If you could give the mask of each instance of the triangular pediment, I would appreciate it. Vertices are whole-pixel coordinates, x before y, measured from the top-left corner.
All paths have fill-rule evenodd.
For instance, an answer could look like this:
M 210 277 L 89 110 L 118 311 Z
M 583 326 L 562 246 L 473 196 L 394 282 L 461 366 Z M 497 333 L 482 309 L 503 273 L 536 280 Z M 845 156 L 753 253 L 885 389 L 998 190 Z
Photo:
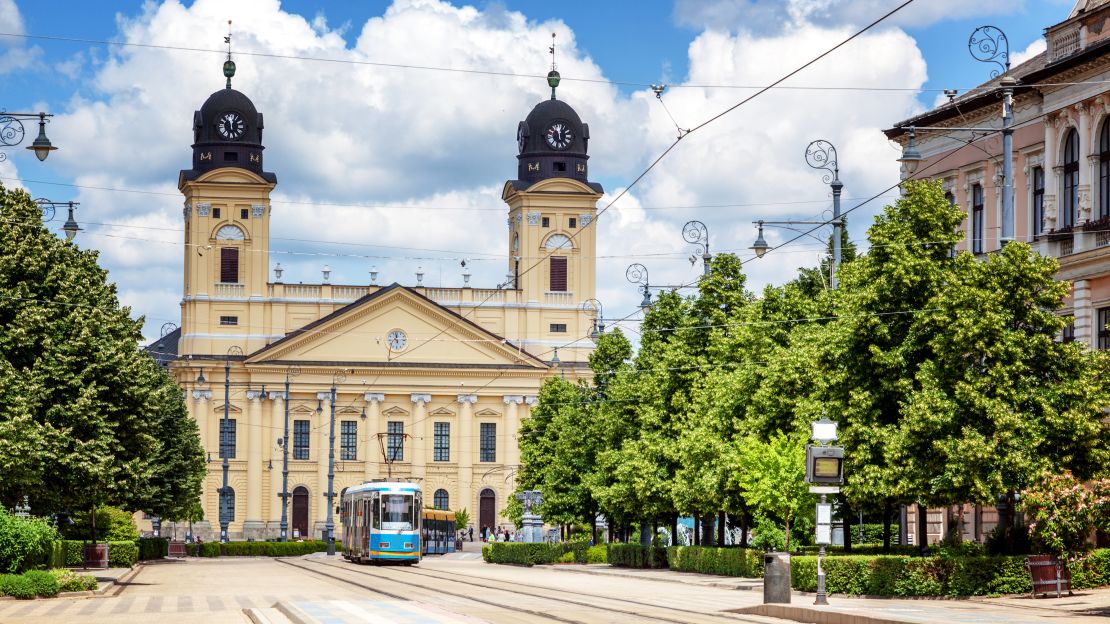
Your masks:
M 342 415 L 359 415 L 362 413 L 360 409 L 348 406 L 346 407 L 338 408 L 336 411 L 337 414 Z
M 395 284 L 360 299 L 290 334 L 248 357 L 247 363 L 295 362 L 333 366 L 384 365 L 394 367 L 509 367 L 547 369 L 546 364 L 528 352 L 516 349 L 503 338 L 412 290 Z M 402 348 L 390 349 L 388 335 L 402 331 L 404 344 Z
M 384 415 L 397 417 L 398 416 L 405 416 L 409 414 L 409 412 L 397 406 L 392 406 L 382 412 Z
M 289 409 L 290 413 L 298 415 L 310 414 L 315 411 L 303 405 L 298 405 Z
M 487 408 L 486 408 L 476 412 L 476 416 L 501 416 L 500 412 Z
M 444 407 L 441 407 L 431 412 L 430 411 L 430 415 L 435 416 L 454 416 L 455 412 L 451 411 L 451 410 Z
M 228 412 L 232 414 L 238 414 L 242 413 L 242 410 L 233 404 L 228 406 Z M 224 404 L 213 405 L 213 411 L 223 413 L 224 409 Z

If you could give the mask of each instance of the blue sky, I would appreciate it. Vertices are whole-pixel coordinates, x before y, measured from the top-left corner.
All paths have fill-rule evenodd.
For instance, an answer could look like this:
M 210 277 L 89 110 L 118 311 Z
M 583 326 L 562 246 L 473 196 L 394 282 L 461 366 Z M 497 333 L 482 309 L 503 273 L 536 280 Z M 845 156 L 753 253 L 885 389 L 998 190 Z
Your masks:
M 692 127 L 751 92 L 700 85 L 765 84 L 899 3 L 895 0 L 740 0 L 480 2 L 469 5 L 441 0 L 326 2 L 319 0 L 178 0 L 118 1 L 0 0 L 0 32 L 218 49 L 227 19 L 234 15 L 237 49 L 285 54 L 541 74 L 547 70 L 548 32 L 560 31 L 558 64 L 565 77 L 673 85 L 663 100 L 682 127 Z M 417 266 L 424 268 L 433 284 L 453 285 L 459 258 L 470 258 L 476 286 L 494 285 L 504 275 L 504 222 L 498 186 L 515 173 L 514 127 L 547 92 L 540 81 L 240 57 L 236 86 L 252 97 L 267 119 L 267 165 L 278 174 L 274 222 L 276 256 L 295 280 L 319 281 L 319 264 L 330 263 L 340 283 L 365 283 L 368 265 L 379 267 L 387 281 L 410 283 Z M 799 86 L 899 86 L 904 92 L 778 91 L 689 137 L 599 224 L 599 294 L 610 316 L 635 310 L 639 295 L 622 279 L 628 262 L 648 263 L 655 283 L 683 283 L 697 274 L 679 232 L 685 219 L 705 220 L 716 248 L 747 252 L 754 218 L 812 218 L 827 210 L 828 194 L 800 157 L 808 140 L 827 137 L 840 148 L 847 205 L 897 182 L 896 154 L 879 130 L 936 102 L 939 88 L 967 89 L 986 80 L 991 68 L 970 58 L 966 39 L 977 26 L 990 23 L 1006 31 L 1015 55 L 1040 38 L 1044 27 L 1066 19 L 1071 0 L 919 0 L 882 26 L 793 80 Z M 0 168 L 5 183 L 18 176 L 35 196 L 80 201 L 81 244 L 99 249 L 125 301 L 149 318 L 148 331 L 175 317 L 180 294 L 180 196 L 176 194 L 176 170 L 188 166 L 191 112 L 222 85 L 219 54 L 0 37 L 0 72 L 5 110 L 56 112 L 49 135 L 61 149 L 41 164 L 19 149 Z M 646 87 L 565 82 L 559 93 L 591 124 L 591 172 L 611 192 L 622 188 L 674 139 L 675 127 Z M 797 267 L 815 264 L 818 249 L 800 244 L 749 268 L 752 289 L 791 279 Z M 860 241 L 878 201 L 849 219 L 852 237 Z M 423 219 L 420 211 L 446 207 L 440 219 Z

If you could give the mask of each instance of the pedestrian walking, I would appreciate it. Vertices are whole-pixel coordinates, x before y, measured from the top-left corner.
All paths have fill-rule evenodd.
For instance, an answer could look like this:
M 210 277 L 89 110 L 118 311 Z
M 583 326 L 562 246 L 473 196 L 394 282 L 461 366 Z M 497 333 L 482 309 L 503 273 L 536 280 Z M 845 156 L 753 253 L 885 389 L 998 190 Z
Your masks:
M 474 533 L 473 526 L 469 526 L 471 527 L 468 527 L 469 535 L 469 541 L 473 542 L 473 535 Z

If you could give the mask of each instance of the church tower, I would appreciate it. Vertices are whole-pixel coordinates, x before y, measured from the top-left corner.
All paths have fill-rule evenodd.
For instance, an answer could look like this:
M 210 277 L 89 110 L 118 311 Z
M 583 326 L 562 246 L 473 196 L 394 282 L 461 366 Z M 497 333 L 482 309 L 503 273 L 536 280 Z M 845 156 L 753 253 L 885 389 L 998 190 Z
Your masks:
M 230 54 L 224 68 L 226 87 L 212 94 L 194 114 L 192 168 L 180 172 L 178 186 L 184 196 L 185 242 L 181 354 L 223 354 L 235 344 L 248 353 L 267 344 L 263 301 L 268 295 L 270 193 L 276 184 L 276 175 L 263 170 L 263 117 L 247 96 L 230 87 L 236 69 Z
M 569 104 L 555 97 L 560 77 L 553 64 L 548 80 L 552 97 L 536 105 L 517 129 L 518 155 L 518 178 L 506 183 L 502 196 L 509 208 L 509 286 L 521 291 L 523 301 L 542 309 L 541 318 L 531 324 L 525 344 L 548 360 L 555 354 L 549 349 L 585 338 L 592 322 L 581 308 L 582 303 L 596 296 L 596 230 L 597 202 L 603 194 L 602 186 L 588 179 L 588 157 L 589 127 Z M 590 350 L 569 346 L 558 353 L 562 361 L 584 361 Z

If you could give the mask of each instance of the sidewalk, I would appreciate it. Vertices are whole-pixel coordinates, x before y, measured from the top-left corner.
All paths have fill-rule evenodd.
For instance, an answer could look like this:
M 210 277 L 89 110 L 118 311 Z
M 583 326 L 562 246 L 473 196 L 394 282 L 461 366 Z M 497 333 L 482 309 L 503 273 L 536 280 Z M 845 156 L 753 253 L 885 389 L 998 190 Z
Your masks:
M 902 599 L 830 597 L 828 606 L 815 607 L 813 593 L 793 592 L 791 605 L 762 605 L 762 579 L 742 578 L 658 570 L 615 568 L 602 564 L 578 565 L 535 566 L 561 572 L 636 579 L 660 582 L 745 590 L 737 593 L 737 603 L 746 605 L 729 611 L 738 614 L 757 615 L 818 624 L 914 624 L 933 623 L 1034 624 L 1072 622 L 1101 622 L 1110 616 L 1110 588 L 1076 591 L 1074 595 L 1056 599 L 1033 599 L 1026 595 L 990 598 L 948 599 Z

